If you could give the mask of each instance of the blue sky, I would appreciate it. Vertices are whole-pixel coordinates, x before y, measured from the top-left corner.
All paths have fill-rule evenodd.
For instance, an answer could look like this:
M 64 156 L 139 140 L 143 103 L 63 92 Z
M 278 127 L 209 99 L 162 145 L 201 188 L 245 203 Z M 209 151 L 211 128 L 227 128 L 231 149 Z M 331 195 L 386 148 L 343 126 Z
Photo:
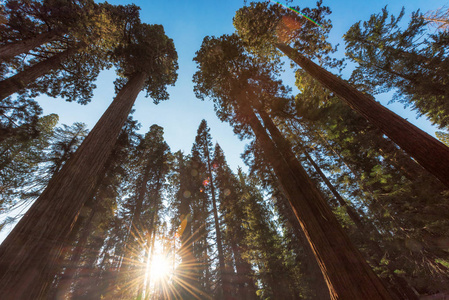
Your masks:
M 173 39 L 179 56 L 178 80 L 175 86 L 169 88 L 170 100 L 155 105 L 141 93 L 136 102 L 134 116 L 142 125 L 141 132 L 145 133 L 153 123 L 164 127 L 165 138 L 173 151 L 182 150 L 186 153 L 190 152 L 200 121 L 205 118 L 210 126 L 213 139 L 221 145 L 231 166 L 235 171 L 238 165 L 243 166 L 240 156 L 244 148 L 244 142 L 239 141 L 228 124 L 220 122 L 215 115 L 212 102 L 206 101 L 202 102 L 194 97 L 192 76 L 196 70 L 196 65 L 192 60 L 200 46 L 204 36 L 228 34 L 233 32 L 232 19 L 237 9 L 244 5 L 242 0 L 216 1 L 185 1 L 173 0 L 171 1 L 134 1 L 135 4 L 141 7 L 141 18 L 143 22 L 151 24 L 162 24 L 168 36 Z M 333 12 L 331 16 L 334 27 L 329 37 L 333 44 L 339 44 L 340 55 L 343 55 L 344 45 L 342 37 L 352 24 L 360 20 L 367 20 L 372 13 L 378 13 L 387 4 L 391 13 L 398 14 L 404 4 L 406 8 L 405 19 L 410 18 L 411 12 L 419 8 L 425 12 L 448 4 L 448 1 L 438 0 L 427 1 L 421 0 L 397 1 L 325 0 L 324 4 L 329 6 Z M 91 129 L 114 97 L 113 82 L 116 78 L 113 69 L 102 73 L 99 78 L 92 102 L 85 107 L 76 103 L 67 103 L 60 99 L 40 98 L 39 102 L 44 109 L 44 114 L 57 113 L 60 117 L 60 122 L 69 125 L 75 122 L 85 122 Z M 435 130 L 423 117 L 416 121 L 416 113 L 404 110 L 401 104 L 395 104 L 388 107 L 421 128 L 434 135 Z M 294 77 L 292 70 L 287 69 L 284 80 L 287 85 L 293 87 Z M 292 5 L 313 6 L 315 1 L 299 1 L 295 0 Z M 131 1 L 112 0 L 110 4 L 129 4 Z M 388 95 L 378 98 L 384 106 L 389 101 Z M 346 77 L 350 72 L 344 72 Z

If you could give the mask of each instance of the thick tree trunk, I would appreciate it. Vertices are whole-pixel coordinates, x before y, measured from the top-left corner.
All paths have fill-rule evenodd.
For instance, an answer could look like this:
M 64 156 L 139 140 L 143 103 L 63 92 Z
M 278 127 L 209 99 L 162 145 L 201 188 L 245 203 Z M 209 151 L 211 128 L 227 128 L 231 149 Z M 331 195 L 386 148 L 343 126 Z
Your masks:
M 378 244 L 382 237 L 375 227 L 365 224 L 360 216 L 353 207 L 348 204 L 338 192 L 319 167 L 307 152 L 307 150 L 301 145 L 299 145 L 301 149 L 306 156 L 307 159 L 331 191 L 340 205 L 345 208 L 351 220 L 353 221 L 359 232 L 366 240 L 371 250 L 375 252 L 376 260 L 368 260 L 374 265 L 379 266 L 380 260 L 384 255 L 385 253 Z M 392 277 L 392 281 L 393 286 L 391 291 L 396 293 L 400 299 L 417 300 L 417 295 L 414 294 L 412 289 L 406 284 L 404 285 L 405 280 L 396 275 L 390 265 L 385 266 L 388 268 Z M 264 111 L 259 111 L 260 115 L 271 135 L 275 139 L 277 144 L 284 143 L 282 151 L 285 151 L 284 147 L 288 145 L 282 141 L 284 139 L 282 135 L 271 119 Z M 370 239 L 369 236 L 374 236 L 377 242 Z
M 88 200 L 97 178 L 109 155 L 138 94 L 143 87 L 146 77 L 145 73 L 136 73 L 122 89 L 109 107 L 73 156 L 51 180 L 45 190 L 0 246 L 0 288 L 2 299 L 14 300 L 25 299 L 41 299 L 46 296 L 40 294 L 45 288 L 38 278 L 46 279 L 52 276 L 57 268 L 57 259 L 63 243 L 70 232 L 84 203 Z
M 57 287 L 58 292 L 56 293 L 59 295 L 65 295 L 64 299 L 69 296 L 71 292 L 71 288 L 72 284 L 76 279 L 80 261 L 92 229 L 93 223 L 93 219 L 96 213 L 96 208 L 90 214 L 84 225 L 86 226 L 82 231 L 81 235 L 71 257 L 68 265 L 65 272 L 62 276 L 60 282 Z
M 7 59 L 12 58 L 23 53 L 26 53 L 35 48 L 42 45 L 53 41 L 60 37 L 63 32 L 61 31 L 51 31 L 43 33 L 37 35 L 32 38 L 27 39 L 7 44 L 0 46 L 0 60 L 4 60 Z
M 289 202 L 285 197 L 286 192 L 282 190 L 282 187 L 277 186 L 282 194 L 281 196 L 277 198 L 276 204 L 280 214 L 282 214 L 286 219 L 294 234 L 297 238 L 304 252 L 300 254 L 301 258 L 301 269 L 303 273 L 308 275 L 306 280 L 308 283 L 309 287 L 315 294 L 312 299 L 321 300 L 329 300 L 330 298 L 329 291 L 319 266 L 315 260 L 313 260 L 314 254 L 307 239 Z M 276 177 L 272 172 L 271 174 L 273 179 L 276 181 Z
M 389 110 L 366 95 L 360 92 L 341 79 L 316 64 L 285 44 L 275 44 L 281 51 L 296 63 L 304 70 L 324 86 L 333 92 L 353 109 L 359 113 L 375 126 L 376 126 L 394 142 L 417 161 L 418 163 L 435 176 L 449 188 L 449 148 L 434 138 L 394 113 Z
M 61 63 L 67 59 L 75 54 L 79 49 L 84 47 L 84 44 L 79 44 L 76 46 L 74 46 L 62 52 L 56 54 L 51 57 L 32 66 L 22 71 L 15 75 L 0 82 L 0 101 L 11 95 L 18 92 L 23 89 L 31 83 L 51 71 L 60 68 Z
M 378 277 L 373 272 L 360 253 L 352 244 L 323 198 L 291 151 L 281 152 L 272 141 L 251 108 L 247 107 L 243 113 L 254 132 L 259 143 L 278 178 L 279 182 L 286 194 L 306 236 L 313 250 L 329 288 L 331 299 L 342 299 L 346 300 L 361 299 L 393 299 Z

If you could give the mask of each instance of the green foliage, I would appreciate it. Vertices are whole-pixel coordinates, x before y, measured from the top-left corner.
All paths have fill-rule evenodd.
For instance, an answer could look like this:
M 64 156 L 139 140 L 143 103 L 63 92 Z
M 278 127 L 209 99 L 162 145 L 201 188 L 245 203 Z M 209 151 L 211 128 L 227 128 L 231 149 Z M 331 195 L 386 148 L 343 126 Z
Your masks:
M 9 97 L 1 101 L 0 106 L 0 142 L 10 137 L 13 137 L 17 140 L 23 141 L 34 138 L 39 134 L 38 125 L 39 116 L 42 114 L 42 110 L 35 100 L 22 96 L 15 99 Z
M 357 84 L 362 85 L 369 93 L 383 93 L 391 90 L 395 91 L 392 101 L 399 101 L 406 106 L 410 105 L 417 110 L 419 115 L 424 115 L 441 128 L 445 127 L 449 124 L 448 119 L 449 108 L 447 104 L 448 90 L 446 76 L 449 67 L 448 63 L 447 52 L 448 32 L 430 33 L 427 29 L 427 22 L 419 11 L 413 12 L 408 25 L 405 29 L 401 29 L 400 24 L 406 12 L 403 8 L 397 17 L 389 15 L 386 6 L 381 13 L 372 15 L 368 21 L 358 22 L 352 26 L 344 36 L 346 44 L 346 54 L 350 59 L 358 64 L 352 75 L 351 80 Z
M 112 57 L 113 61 L 117 68 L 117 73 L 122 78 L 116 81 L 116 90 L 118 90 L 125 84 L 126 80 L 130 75 L 141 72 L 145 73 L 148 77 L 145 83 L 145 89 L 148 96 L 152 97 L 154 102 L 157 103 L 162 100 L 168 100 L 168 94 L 166 90 L 166 85 L 173 85 L 177 78 L 176 70 L 178 69 L 177 56 L 173 40 L 166 36 L 162 25 L 154 25 L 142 24 L 135 22 L 132 26 L 128 34 L 128 39 L 115 48 Z
M 34 138 L 21 139 L 20 137 L 6 139 L 0 145 L 1 152 L 0 169 L 1 191 L 0 208 L 0 212 L 4 213 L 7 212 L 20 201 L 27 198 L 27 194 L 34 190 L 36 186 L 42 188 L 36 173 L 38 172 L 42 163 L 46 161 L 44 152 L 49 145 L 52 137 L 54 128 L 58 120 L 58 116 L 56 114 L 41 117 L 37 123 L 38 136 Z
M 432 256 L 446 257 L 445 253 L 441 252 L 431 245 L 441 238 L 441 229 L 448 227 L 445 221 L 447 217 L 441 208 L 447 205 L 447 198 L 443 187 L 438 181 L 423 170 L 407 155 L 375 128 L 370 125 L 363 119 L 326 92 L 316 88 L 317 83 L 309 79 L 308 75 L 298 72 L 297 76 L 298 82 L 302 83 L 302 93 L 296 97 L 299 126 L 303 131 L 312 147 L 318 151 L 318 156 L 331 156 L 325 161 L 342 169 L 334 178 L 335 185 L 343 190 L 359 211 L 363 211 L 362 221 L 375 226 L 367 226 L 368 233 L 363 236 L 349 223 L 343 211 L 338 214 L 350 233 L 353 240 L 365 254 L 379 265 L 374 267 L 382 277 L 389 278 L 391 287 L 398 288 L 398 284 L 393 274 L 395 270 L 402 270 L 402 275 L 410 284 L 423 293 L 432 290 L 437 290 L 446 281 L 444 271 L 433 266 Z M 412 251 L 406 245 L 414 249 L 410 240 L 419 242 L 424 247 L 422 251 Z M 388 258 L 389 265 L 380 263 L 383 256 Z M 376 241 L 381 248 L 377 248 L 369 239 Z M 297 122 L 284 120 L 291 126 Z M 293 145 L 297 138 L 292 137 Z M 429 272 L 429 268 L 436 271 Z
M 444 132 L 440 131 L 437 131 L 435 134 L 438 139 L 442 142 L 449 147 L 449 133 Z
M 322 0 L 316 2 L 316 8 L 306 8 L 291 7 L 314 20 L 322 26 L 319 26 L 309 21 L 304 17 L 279 5 L 268 2 L 253 2 L 237 11 L 233 21 L 234 26 L 238 35 L 242 40 L 249 51 L 257 54 L 262 57 L 271 59 L 276 58 L 280 53 L 276 49 L 276 43 L 290 44 L 302 54 L 306 57 L 319 60 L 320 64 L 332 66 L 340 66 L 342 63 L 331 59 L 327 55 L 336 51 L 326 39 L 332 27 L 331 22 L 327 17 L 332 11 L 326 6 L 322 6 Z

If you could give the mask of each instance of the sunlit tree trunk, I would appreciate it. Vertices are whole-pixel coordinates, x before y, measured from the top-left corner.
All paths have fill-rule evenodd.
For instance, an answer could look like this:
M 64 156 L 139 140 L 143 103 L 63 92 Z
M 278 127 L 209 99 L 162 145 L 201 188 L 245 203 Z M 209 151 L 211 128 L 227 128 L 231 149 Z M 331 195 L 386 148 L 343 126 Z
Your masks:
M 329 300 L 330 298 L 329 291 L 319 266 L 315 260 L 313 260 L 314 254 L 307 239 L 289 202 L 285 197 L 286 193 L 278 186 L 279 190 L 284 196 L 276 197 L 276 204 L 280 214 L 282 214 L 287 220 L 299 242 L 304 252 L 300 254 L 302 256 L 301 265 L 301 269 L 309 278 L 308 282 L 309 284 L 309 288 L 314 292 L 316 300 Z M 276 180 L 276 176 L 271 172 L 272 177 Z
M 140 72 L 133 75 L 119 93 L 73 156 L 51 180 L 44 191 L 0 246 L 0 293 L 3 299 L 11 300 L 26 299 L 45 299 L 45 295 L 41 294 L 51 277 L 57 269 L 57 259 L 68 234 L 71 230 L 83 205 L 88 199 L 99 175 L 112 149 L 138 94 L 143 87 L 146 77 L 145 73 Z
M 329 288 L 331 299 L 393 299 L 385 287 L 366 262 L 359 251 L 353 245 L 343 230 L 327 204 L 291 151 L 282 151 L 282 147 L 277 148 L 276 143 L 272 141 L 252 109 L 248 106 L 243 106 L 242 114 L 255 133 L 257 139 L 276 175 L 282 188 L 285 192 L 310 244 Z
M 341 207 L 344 207 L 348 215 L 355 225 L 362 236 L 366 238 L 368 244 L 370 245 L 370 249 L 375 252 L 377 261 L 370 260 L 371 263 L 379 266 L 380 259 L 384 256 L 384 252 L 379 245 L 379 242 L 382 237 L 375 227 L 365 223 L 360 216 L 351 205 L 348 204 L 339 193 L 321 170 L 302 145 L 299 145 L 306 158 L 316 171 L 329 189 L 330 190 Z M 394 269 L 391 269 L 390 265 L 385 266 L 388 268 L 392 277 L 393 291 L 402 299 L 415 300 L 419 299 L 413 291 L 407 284 L 404 279 L 400 278 L 394 273 Z M 266 112 L 262 111 L 259 111 L 265 126 L 266 126 L 277 145 L 282 144 L 282 151 L 289 151 L 284 148 L 286 147 L 290 148 L 288 144 L 276 126 Z M 375 237 L 376 241 L 370 239 L 371 235 Z
M 96 212 L 94 209 L 90 214 L 84 225 L 85 225 L 81 233 L 81 235 L 71 257 L 65 272 L 62 276 L 57 288 L 58 292 L 58 295 L 70 295 L 72 282 L 76 279 L 77 270 L 79 266 L 83 252 L 87 243 L 90 234 L 92 229 L 92 222 Z
M 366 95 L 360 92 L 341 79 L 306 58 L 289 46 L 284 44 L 275 44 L 280 50 L 309 74 L 323 85 L 334 93 L 341 99 L 370 122 L 376 126 L 394 142 L 417 161 L 424 168 L 435 176 L 443 183 L 449 187 L 449 148 L 442 143 L 383 106 Z

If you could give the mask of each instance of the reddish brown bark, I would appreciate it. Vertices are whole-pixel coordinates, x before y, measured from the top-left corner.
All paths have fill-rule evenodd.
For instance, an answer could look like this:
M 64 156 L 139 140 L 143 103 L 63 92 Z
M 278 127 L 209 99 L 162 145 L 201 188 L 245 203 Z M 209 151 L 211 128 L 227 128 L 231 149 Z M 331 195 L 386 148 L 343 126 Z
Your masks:
M 270 138 L 251 108 L 247 107 L 244 112 L 245 116 L 264 152 L 277 177 L 282 188 L 285 192 L 307 238 L 312 248 L 329 288 L 331 299 L 393 299 L 378 277 L 374 273 L 363 258 L 361 254 L 352 244 L 323 198 L 291 151 L 281 151 L 282 145 L 278 148 Z
M 49 72 L 56 69 L 60 68 L 61 63 L 73 55 L 81 48 L 85 45 L 84 44 L 80 44 L 64 51 L 56 54 L 51 57 L 32 66 L 22 71 L 15 75 L 0 82 L 0 101 L 7 97 L 23 89 L 28 85 Z
M 352 206 L 349 205 L 338 192 L 332 184 L 307 152 L 301 144 L 300 146 L 308 161 L 309 161 L 331 191 L 340 205 L 345 208 L 349 216 L 356 226 L 358 231 L 365 237 L 367 238 L 374 235 L 378 242 L 381 238 L 380 234 L 374 226 L 364 223 L 359 215 Z M 391 278 L 392 278 L 391 282 L 393 286 L 391 291 L 396 293 L 400 299 L 418 300 L 418 299 L 411 288 L 407 284 L 404 279 L 398 277 L 394 272 L 394 268 L 392 269 L 390 265 L 385 266 L 390 270 Z M 281 145 L 283 153 L 291 148 L 287 140 L 285 140 L 280 132 L 267 113 L 262 110 L 258 110 L 265 125 L 278 146 Z M 367 260 L 374 265 L 379 266 L 379 261 L 385 254 L 377 242 L 368 239 L 367 242 L 370 246 L 371 250 L 375 252 L 377 257 L 377 262 L 369 259 Z M 293 151 L 290 155 L 294 156 Z
M 28 299 L 32 300 L 45 298 L 41 293 L 57 269 L 57 262 L 62 246 L 76 221 L 78 214 L 94 188 L 97 178 L 109 155 L 138 94 L 143 87 L 146 77 L 145 73 L 136 73 L 121 90 L 74 155 L 50 181 L 46 189 L 36 201 L 0 246 L 0 293 L 3 299 L 11 300 Z
M 27 53 L 37 47 L 55 40 L 60 37 L 62 32 L 56 31 L 51 31 L 39 34 L 31 38 L 0 46 L 0 59 L 7 59 L 12 58 L 23 53 Z
M 340 78 L 329 72 L 303 56 L 292 48 L 284 44 L 275 44 L 280 50 L 309 74 L 327 88 L 333 92 L 341 99 L 353 109 L 359 113 L 371 123 L 376 126 L 394 142 L 417 161 L 420 165 L 439 179 L 444 184 L 449 188 L 449 148 L 434 138 L 364 94 L 360 92 Z

